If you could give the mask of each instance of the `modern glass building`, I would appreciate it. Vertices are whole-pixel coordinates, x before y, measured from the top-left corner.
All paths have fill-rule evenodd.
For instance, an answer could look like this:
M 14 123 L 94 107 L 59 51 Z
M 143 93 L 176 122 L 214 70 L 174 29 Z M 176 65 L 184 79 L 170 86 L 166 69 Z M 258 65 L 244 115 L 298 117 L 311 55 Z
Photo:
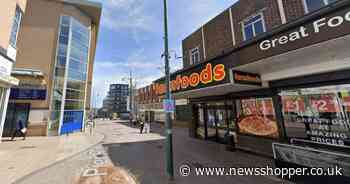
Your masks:
M 98 3 L 87 0 L 37 0 L 27 2 L 16 47 L 22 51 L 17 53 L 17 58 L 12 75 L 20 80 L 19 85 L 11 89 L 10 98 L 7 110 L 3 136 L 7 136 L 12 132 L 15 127 L 15 123 L 20 120 L 26 124 L 28 130 L 27 136 L 53 136 L 82 131 L 84 128 L 84 117 L 91 109 L 91 95 L 93 66 L 96 48 L 102 5 Z
M 51 120 L 49 130 L 53 133 L 58 132 L 58 134 L 63 134 L 83 129 L 84 107 L 86 94 L 87 74 L 90 39 L 90 29 L 79 22 L 72 17 L 68 16 L 61 16 L 60 21 L 60 26 L 58 48 L 55 66 L 54 83 L 51 116 Z

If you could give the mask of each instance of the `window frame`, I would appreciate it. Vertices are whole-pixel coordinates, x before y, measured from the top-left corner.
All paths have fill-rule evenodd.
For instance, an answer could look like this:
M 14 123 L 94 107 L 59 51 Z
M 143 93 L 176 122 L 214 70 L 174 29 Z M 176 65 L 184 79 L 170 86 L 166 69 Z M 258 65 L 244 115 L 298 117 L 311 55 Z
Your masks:
M 189 52 L 190 58 L 190 65 L 192 65 L 197 64 L 201 62 L 200 56 L 200 52 L 199 47 L 198 45 L 197 47 L 195 47 L 189 50 L 191 51 Z M 196 50 L 198 51 L 194 53 L 198 53 L 198 61 L 197 62 L 193 61 L 194 50 Z
M 261 12 L 252 15 L 244 19 L 241 23 L 241 29 L 243 36 L 244 41 L 247 41 L 245 30 L 246 27 L 245 22 L 250 22 L 248 21 L 260 15 L 261 17 L 262 24 L 263 28 L 263 32 L 266 32 L 266 27 L 264 15 L 263 11 L 259 11 Z M 252 26 L 253 30 L 253 34 L 254 36 L 250 39 L 252 39 L 258 35 L 255 31 L 255 27 L 253 25 L 257 22 L 259 21 L 257 20 L 253 22 L 248 24 L 250 26 Z
M 11 30 L 10 33 L 9 46 L 13 47 L 13 48 L 17 49 L 17 45 L 18 37 L 19 34 L 22 21 L 24 12 L 22 10 L 19 6 L 20 5 L 16 5 L 15 12 L 12 22 Z M 11 39 L 13 35 L 12 34 L 14 30 L 13 31 L 15 21 L 17 16 L 16 15 L 18 11 L 19 15 L 19 19 L 17 25 L 17 29 L 15 38 L 14 43 L 12 43 L 12 39 Z
M 313 12 L 314 11 L 310 11 L 307 3 L 307 0 L 302 0 L 304 8 L 305 15 L 306 14 Z M 322 7 L 329 6 L 327 5 L 332 4 L 328 1 L 330 0 L 322 0 L 324 4 L 324 6 Z M 317 11 L 316 9 L 315 11 Z

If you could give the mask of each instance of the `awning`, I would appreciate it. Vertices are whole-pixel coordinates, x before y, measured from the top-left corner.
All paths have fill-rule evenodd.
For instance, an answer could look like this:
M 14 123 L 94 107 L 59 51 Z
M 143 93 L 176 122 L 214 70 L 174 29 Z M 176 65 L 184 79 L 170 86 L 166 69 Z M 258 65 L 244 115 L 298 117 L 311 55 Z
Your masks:
M 46 88 L 47 83 L 45 80 L 44 75 L 41 71 L 37 70 L 27 69 L 15 69 L 12 71 L 12 75 L 14 75 L 18 80 L 19 78 L 19 84 L 18 88 L 23 88 L 38 89 L 42 89 Z
M 1 83 L 5 83 L 5 85 L 13 86 L 17 86 L 19 84 L 19 80 L 17 78 L 10 76 L 4 75 L 0 75 L 0 81 Z

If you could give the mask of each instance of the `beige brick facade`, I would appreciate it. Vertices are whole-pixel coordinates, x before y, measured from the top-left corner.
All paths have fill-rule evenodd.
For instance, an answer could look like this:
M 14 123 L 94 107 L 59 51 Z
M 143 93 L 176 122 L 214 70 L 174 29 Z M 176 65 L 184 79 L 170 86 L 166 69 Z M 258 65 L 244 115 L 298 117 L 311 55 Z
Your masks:
M 30 104 L 30 112 L 28 122 L 29 134 L 36 135 L 46 135 L 46 130 L 50 114 L 50 110 L 52 97 L 55 68 L 56 57 L 58 42 L 60 16 L 65 15 L 70 16 L 84 25 L 90 28 L 91 32 L 90 39 L 89 62 L 88 65 L 85 109 L 90 111 L 90 106 L 93 68 L 94 62 L 99 22 L 101 13 L 101 7 L 90 6 L 84 2 L 80 4 L 79 1 L 51 0 L 29 0 L 25 6 L 24 0 L 5 0 L 10 4 L 14 14 L 16 4 L 23 10 L 25 10 L 18 35 L 17 48 L 17 57 L 13 68 L 20 69 L 24 69 L 37 70 L 43 73 L 44 87 L 47 91 L 46 100 L 10 100 L 10 103 L 23 103 Z M 10 35 L 10 28 L 0 29 L 0 46 L 6 49 L 8 44 L 8 36 L 6 40 L 3 35 Z M 0 16 L 6 24 L 12 24 L 12 17 L 7 20 L 7 16 L 2 15 L 5 13 L 10 14 L 11 12 L 0 11 Z

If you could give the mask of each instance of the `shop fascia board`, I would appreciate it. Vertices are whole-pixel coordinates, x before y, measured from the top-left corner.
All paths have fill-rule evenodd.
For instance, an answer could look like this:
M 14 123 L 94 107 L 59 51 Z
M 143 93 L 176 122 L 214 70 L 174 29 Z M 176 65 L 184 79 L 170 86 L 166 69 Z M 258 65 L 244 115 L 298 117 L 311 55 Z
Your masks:
M 348 44 L 350 41 L 350 35 L 338 38 L 317 44 L 295 50 L 279 55 L 264 59 L 251 63 L 232 68 L 235 70 L 260 74 L 263 82 L 267 82 L 275 80 L 279 80 L 294 77 L 316 74 L 330 72 L 350 68 L 350 53 L 348 48 Z
M 171 95 L 176 99 L 180 99 L 187 98 L 187 99 L 194 98 L 198 98 L 210 96 L 217 96 L 226 95 L 235 92 L 246 91 L 251 90 L 262 89 L 266 87 L 254 85 L 245 85 L 241 84 L 225 83 L 227 84 L 223 84 L 204 88 L 191 90 L 183 92 L 178 92 Z

